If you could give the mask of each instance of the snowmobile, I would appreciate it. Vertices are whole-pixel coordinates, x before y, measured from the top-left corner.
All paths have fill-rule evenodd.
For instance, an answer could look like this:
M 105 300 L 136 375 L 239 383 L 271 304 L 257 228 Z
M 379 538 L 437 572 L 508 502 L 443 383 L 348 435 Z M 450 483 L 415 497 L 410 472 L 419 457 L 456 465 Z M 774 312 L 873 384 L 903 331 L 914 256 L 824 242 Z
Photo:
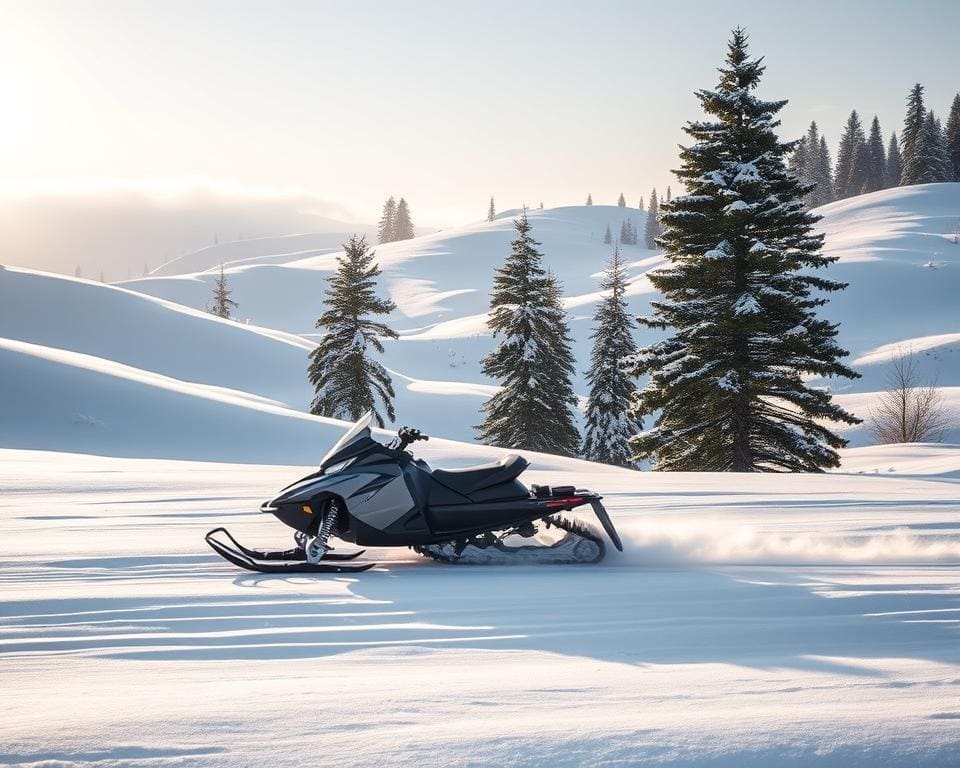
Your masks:
M 360 546 L 412 548 L 418 554 L 446 563 L 489 564 L 526 563 L 596 563 L 606 554 L 603 539 L 582 523 L 558 514 L 589 504 L 613 545 L 622 552 L 622 542 L 597 493 L 568 486 L 525 486 L 517 478 L 530 464 L 520 456 L 512 453 L 493 463 L 460 469 L 433 469 L 406 449 L 416 441 L 430 439 L 416 429 L 403 427 L 388 446 L 374 440 L 371 434 L 372 413 L 365 414 L 324 456 L 317 471 L 284 488 L 276 497 L 262 504 L 259 511 L 271 514 L 294 530 L 295 547 L 280 551 L 264 551 L 243 547 L 224 527 L 213 529 L 206 536 L 207 543 L 219 555 L 240 568 L 265 573 L 345 573 L 365 571 L 376 563 L 354 562 L 365 550 L 349 553 L 336 552 L 329 542 L 334 538 Z M 551 527 L 558 538 L 545 542 Z

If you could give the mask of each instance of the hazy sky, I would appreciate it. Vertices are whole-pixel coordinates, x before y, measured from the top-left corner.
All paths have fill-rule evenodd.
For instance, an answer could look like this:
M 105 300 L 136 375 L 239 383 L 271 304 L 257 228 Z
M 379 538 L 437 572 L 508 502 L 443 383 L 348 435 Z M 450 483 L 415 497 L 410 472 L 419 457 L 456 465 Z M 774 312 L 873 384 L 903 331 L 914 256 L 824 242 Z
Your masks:
M 953 0 L 918 2 L 774 2 L 695 1 L 467 2 L 293 2 L 130 0 L 0 0 L 0 83 L 4 107 L 0 125 L 0 182 L 9 189 L 110 184 L 146 181 L 162 193 L 171 178 L 199 177 L 259 195 L 264 190 L 294 190 L 316 195 L 324 213 L 356 221 L 372 221 L 387 194 L 406 195 L 419 225 L 454 224 L 483 216 L 490 193 L 500 206 L 581 203 L 589 191 L 597 202 L 612 202 L 622 190 L 631 203 L 669 182 L 683 123 L 699 115 L 693 89 L 713 86 L 731 26 L 746 25 L 754 53 L 766 55 L 768 69 L 761 95 L 791 100 L 783 115 L 785 133 L 795 135 L 816 118 L 834 146 L 843 120 L 852 107 L 899 131 L 907 88 L 918 80 L 928 87 L 929 104 L 942 114 L 960 85 L 960 3 Z

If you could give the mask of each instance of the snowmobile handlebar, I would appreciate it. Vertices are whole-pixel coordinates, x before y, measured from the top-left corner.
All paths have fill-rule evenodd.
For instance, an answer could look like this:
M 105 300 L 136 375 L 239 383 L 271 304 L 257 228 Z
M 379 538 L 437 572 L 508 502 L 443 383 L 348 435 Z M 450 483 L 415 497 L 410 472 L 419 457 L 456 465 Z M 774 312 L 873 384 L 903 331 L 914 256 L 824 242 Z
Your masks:
M 429 440 L 428 436 L 422 434 L 419 429 L 412 428 L 404 426 L 397 432 L 397 448 L 404 451 L 411 443 L 421 440 Z

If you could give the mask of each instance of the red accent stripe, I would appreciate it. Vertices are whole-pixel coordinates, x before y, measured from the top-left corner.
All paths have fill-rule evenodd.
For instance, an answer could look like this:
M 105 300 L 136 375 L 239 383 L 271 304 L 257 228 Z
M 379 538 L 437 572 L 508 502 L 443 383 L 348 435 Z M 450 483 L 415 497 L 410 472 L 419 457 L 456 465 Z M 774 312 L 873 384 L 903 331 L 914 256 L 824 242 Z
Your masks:
M 583 501 L 583 497 L 568 497 L 564 498 L 546 500 L 545 506 L 550 507 L 557 507 L 580 503 Z

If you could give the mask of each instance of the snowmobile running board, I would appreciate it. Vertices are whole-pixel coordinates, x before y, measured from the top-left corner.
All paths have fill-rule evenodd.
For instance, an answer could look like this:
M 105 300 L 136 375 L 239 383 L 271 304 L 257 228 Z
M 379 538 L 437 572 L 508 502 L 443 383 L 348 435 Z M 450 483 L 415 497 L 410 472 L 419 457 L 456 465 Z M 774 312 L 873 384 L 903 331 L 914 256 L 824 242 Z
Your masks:
M 209 531 L 205 537 L 206 542 L 216 553 L 229 562 L 244 569 L 261 573 L 358 573 L 374 567 L 375 563 L 343 563 L 362 554 L 363 550 L 345 555 L 328 552 L 324 559 L 329 562 L 312 563 L 306 562 L 306 556 L 303 550 L 294 550 L 270 552 L 249 549 L 240 544 L 225 528 L 220 527 Z M 229 546 L 216 538 L 216 534 L 224 534 L 234 546 Z

